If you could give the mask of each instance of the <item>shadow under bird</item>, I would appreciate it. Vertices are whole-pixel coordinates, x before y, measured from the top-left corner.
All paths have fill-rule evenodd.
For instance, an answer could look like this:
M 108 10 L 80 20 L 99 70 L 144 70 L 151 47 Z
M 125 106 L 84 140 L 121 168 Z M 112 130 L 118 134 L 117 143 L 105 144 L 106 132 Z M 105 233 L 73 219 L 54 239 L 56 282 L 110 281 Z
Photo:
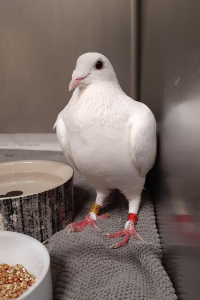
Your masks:
M 124 194 L 129 204 L 129 211 L 126 223 L 124 229 L 116 233 L 110 233 L 104 234 L 108 237 L 122 237 L 121 241 L 111 246 L 111 248 L 118 248 L 124 246 L 128 241 L 131 235 L 140 240 L 141 238 L 135 229 L 135 225 L 141 199 L 141 193 L 144 186 L 146 175 L 153 165 L 155 161 L 157 145 L 156 132 L 156 122 L 153 114 L 149 108 L 142 103 L 136 101 L 126 95 L 119 85 L 115 72 L 110 62 L 104 55 L 97 53 L 85 53 L 78 58 L 75 69 L 72 75 L 72 79 L 69 85 L 69 90 L 75 89 L 71 98 L 67 105 L 59 114 L 55 124 L 58 140 L 65 155 L 73 168 L 79 170 L 96 189 L 97 193 L 96 202 L 92 204 L 90 211 L 83 221 L 71 223 L 67 228 L 68 232 L 82 231 L 89 224 L 98 229 L 95 221 L 107 218 L 107 214 L 98 216 L 100 209 L 111 190 L 117 188 Z

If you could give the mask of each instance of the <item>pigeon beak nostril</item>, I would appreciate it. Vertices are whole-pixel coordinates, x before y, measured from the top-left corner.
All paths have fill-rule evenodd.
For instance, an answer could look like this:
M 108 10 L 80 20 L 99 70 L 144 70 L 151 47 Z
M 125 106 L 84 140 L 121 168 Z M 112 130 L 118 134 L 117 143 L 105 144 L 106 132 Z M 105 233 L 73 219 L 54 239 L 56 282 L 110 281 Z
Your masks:
M 84 77 L 76 78 L 75 81 L 80 81 L 86 78 L 87 76 Z

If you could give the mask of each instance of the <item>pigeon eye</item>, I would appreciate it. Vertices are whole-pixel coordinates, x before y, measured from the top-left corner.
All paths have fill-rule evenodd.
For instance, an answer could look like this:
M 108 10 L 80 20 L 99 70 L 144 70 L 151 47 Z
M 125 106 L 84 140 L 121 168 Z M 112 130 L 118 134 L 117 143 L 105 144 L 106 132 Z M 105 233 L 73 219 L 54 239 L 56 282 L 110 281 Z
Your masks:
M 96 69 L 101 70 L 103 67 L 103 62 L 99 60 L 99 61 L 96 62 L 96 67 L 95 65 Z

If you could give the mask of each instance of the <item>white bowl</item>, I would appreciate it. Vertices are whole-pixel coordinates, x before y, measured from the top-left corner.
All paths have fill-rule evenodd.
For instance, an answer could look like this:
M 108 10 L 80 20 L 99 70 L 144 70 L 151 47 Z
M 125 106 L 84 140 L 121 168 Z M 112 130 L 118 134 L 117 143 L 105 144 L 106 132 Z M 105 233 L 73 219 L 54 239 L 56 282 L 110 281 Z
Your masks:
M 44 246 L 40 242 L 33 238 L 24 234 L 12 232 L 0 231 L 0 264 L 5 263 L 9 265 L 13 265 L 20 264 L 26 268 L 28 272 L 36 277 L 37 281 L 23 294 L 16 300 L 26 299 L 27 300 L 53 300 L 52 291 L 52 283 L 50 267 L 50 258 L 48 252 Z

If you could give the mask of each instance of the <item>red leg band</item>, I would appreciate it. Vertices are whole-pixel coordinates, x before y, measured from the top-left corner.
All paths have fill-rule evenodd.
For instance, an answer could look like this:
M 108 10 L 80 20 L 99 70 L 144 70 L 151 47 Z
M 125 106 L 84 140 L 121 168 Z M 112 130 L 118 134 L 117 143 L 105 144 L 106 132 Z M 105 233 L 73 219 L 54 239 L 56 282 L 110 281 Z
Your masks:
M 132 220 L 135 224 L 137 221 L 137 215 L 132 213 L 129 213 L 127 217 L 127 221 Z

